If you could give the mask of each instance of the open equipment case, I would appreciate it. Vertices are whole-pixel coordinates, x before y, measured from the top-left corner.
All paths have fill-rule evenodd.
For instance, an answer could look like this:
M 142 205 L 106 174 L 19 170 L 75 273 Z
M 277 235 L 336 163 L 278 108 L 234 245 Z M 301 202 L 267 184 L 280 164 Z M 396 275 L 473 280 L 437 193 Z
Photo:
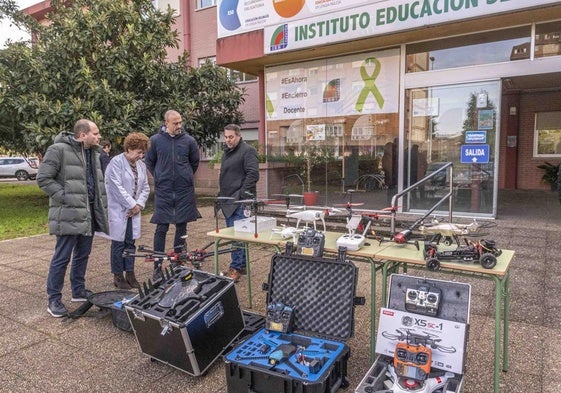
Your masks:
M 350 350 L 345 341 L 354 334 L 354 307 L 358 304 L 364 304 L 364 299 L 355 297 L 358 270 L 354 264 L 346 259 L 344 252 L 340 252 L 337 259 L 330 259 L 305 255 L 295 255 L 288 251 L 283 254 L 273 254 L 268 281 L 263 287 L 267 292 L 267 325 L 224 356 L 228 392 L 275 393 L 316 393 L 333 392 L 348 386 L 347 363 L 350 356 Z
M 206 272 L 180 266 L 164 271 L 164 277 L 153 284 L 149 282 L 144 284 L 138 296 L 124 305 L 141 351 L 153 359 L 170 365 L 193 376 L 198 376 L 204 373 L 211 365 L 236 339 L 244 329 L 244 319 L 233 280 Z
M 466 351 L 469 329 L 469 317 L 471 288 L 469 284 L 410 276 L 406 274 L 392 274 L 390 278 L 390 290 L 386 308 L 381 308 L 376 347 L 378 357 L 357 388 L 354 393 L 460 393 L 463 385 Z

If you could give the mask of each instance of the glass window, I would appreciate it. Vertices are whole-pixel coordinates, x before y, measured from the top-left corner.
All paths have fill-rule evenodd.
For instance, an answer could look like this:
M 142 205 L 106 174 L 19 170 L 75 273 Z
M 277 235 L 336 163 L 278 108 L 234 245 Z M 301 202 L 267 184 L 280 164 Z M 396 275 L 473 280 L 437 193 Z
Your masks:
M 535 51 L 534 53 L 535 57 L 542 57 L 560 55 L 561 53 L 561 21 L 558 21 L 549 23 L 536 25 L 535 44 Z
M 278 177 L 268 183 L 268 195 L 281 194 L 297 194 L 316 195 L 317 201 L 305 203 L 331 206 L 350 202 L 363 204 L 360 209 L 380 210 L 388 206 L 388 188 L 395 189 L 397 182 L 390 166 L 385 166 L 386 162 L 392 163 L 392 145 L 397 148 L 399 125 L 398 85 L 394 82 L 399 79 L 399 49 L 390 49 L 382 51 L 354 54 L 334 58 L 270 67 L 266 71 L 266 91 L 265 104 L 267 119 L 266 123 L 267 151 L 269 161 L 274 162 Z M 362 192 L 348 193 L 348 189 L 357 189 Z M 293 203 L 302 203 L 296 196 Z
M 215 63 L 216 65 L 216 56 L 209 56 L 211 57 L 207 57 L 199 58 L 198 61 L 198 66 L 202 66 L 203 65 L 207 62 L 209 62 L 214 65 Z
M 406 50 L 407 56 L 407 72 L 418 72 L 492 63 L 507 62 L 512 60 L 529 59 L 531 32 L 530 26 L 468 35 L 412 44 L 407 46 Z
M 257 80 L 257 76 L 226 68 L 228 75 L 235 83 L 239 83 L 253 81 Z M 198 65 L 201 66 L 208 61 L 212 64 L 216 64 L 216 59 L 215 55 L 210 57 L 200 58 L 198 60 Z
M 498 81 L 407 90 L 406 95 L 408 114 L 406 121 L 406 140 L 404 156 L 404 188 L 421 180 L 429 174 L 435 172 L 447 162 L 453 162 L 453 175 L 451 180 L 449 171 L 443 173 L 420 185 L 411 194 L 408 208 L 425 210 L 431 207 L 444 195 L 448 192 L 450 180 L 453 186 L 454 211 L 458 212 L 492 214 L 495 172 L 494 163 L 500 103 L 500 91 Z
M 235 70 L 229 70 L 229 72 L 230 78 L 234 80 L 234 82 L 238 83 L 243 82 L 247 82 L 257 80 L 257 76 L 245 73 Z
M 534 147 L 534 157 L 561 157 L 561 111 L 557 111 L 553 112 L 539 112 L 535 114 L 535 124 Z
M 217 4 L 217 0 L 197 0 L 197 9 L 200 9 L 209 7 L 214 6 Z

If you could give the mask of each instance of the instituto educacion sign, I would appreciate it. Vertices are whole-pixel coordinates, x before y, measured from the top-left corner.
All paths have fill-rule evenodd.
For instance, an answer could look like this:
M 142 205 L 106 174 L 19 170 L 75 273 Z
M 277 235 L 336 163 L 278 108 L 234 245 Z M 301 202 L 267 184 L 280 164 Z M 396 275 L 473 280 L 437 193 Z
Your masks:
M 266 54 L 299 49 L 385 34 L 423 27 L 442 23 L 467 19 L 531 8 L 559 2 L 557 0 L 388 0 L 365 5 L 357 8 L 348 9 L 301 20 L 291 20 L 282 24 L 264 27 L 264 47 Z

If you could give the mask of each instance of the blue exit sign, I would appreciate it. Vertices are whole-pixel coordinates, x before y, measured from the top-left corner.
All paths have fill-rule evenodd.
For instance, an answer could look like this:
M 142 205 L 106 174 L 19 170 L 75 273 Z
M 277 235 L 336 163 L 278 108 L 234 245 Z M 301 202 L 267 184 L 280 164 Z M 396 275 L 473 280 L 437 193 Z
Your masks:
M 478 145 L 472 144 L 470 145 L 461 145 L 461 163 L 474 164 L 480 164 L 489 162 L 489 154 L 490 148 L 488 144 L 484 144 Z

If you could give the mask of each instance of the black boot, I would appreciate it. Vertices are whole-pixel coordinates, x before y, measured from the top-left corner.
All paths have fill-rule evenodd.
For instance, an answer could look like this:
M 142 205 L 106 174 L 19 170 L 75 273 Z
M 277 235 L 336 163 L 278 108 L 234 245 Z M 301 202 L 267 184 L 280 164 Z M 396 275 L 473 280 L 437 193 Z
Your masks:
M 119 273 L 121 274 L 114 274 L 114 284 L 116 288 L 125 290 L 127 289 L 131 289 L 131 286 L 123 276 L 123 273 Z
M 140 289 L 140 285 L 135 276 L 135 275 L 134 271 L 130 271 L 125 272 L 125 278 L 126 282 L 130 285 L 130 287 L 137 289 Z

